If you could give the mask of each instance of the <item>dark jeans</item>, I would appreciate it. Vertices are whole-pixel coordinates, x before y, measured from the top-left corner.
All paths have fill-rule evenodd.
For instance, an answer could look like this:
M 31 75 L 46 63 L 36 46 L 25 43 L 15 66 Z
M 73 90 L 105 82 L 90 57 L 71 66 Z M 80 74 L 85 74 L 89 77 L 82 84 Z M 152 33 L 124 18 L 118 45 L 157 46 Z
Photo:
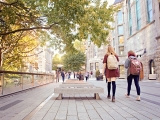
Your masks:
M 63 75 L 62 77 L 63 83 L 65 78 Z
M 86 82 L 88 79 L 88 77 L 86 77 Z
M 134 75 L 130 74 L 127 78 L 128 86 L 127 91 L 128 93 L 126 94 L 130 95 L 130 92 L 132 83 L 132 79 L 134 79 L 135 87 L 136 85 L 137 95 L 140 95 L 140 91 L 139 80 L 139 75 Z

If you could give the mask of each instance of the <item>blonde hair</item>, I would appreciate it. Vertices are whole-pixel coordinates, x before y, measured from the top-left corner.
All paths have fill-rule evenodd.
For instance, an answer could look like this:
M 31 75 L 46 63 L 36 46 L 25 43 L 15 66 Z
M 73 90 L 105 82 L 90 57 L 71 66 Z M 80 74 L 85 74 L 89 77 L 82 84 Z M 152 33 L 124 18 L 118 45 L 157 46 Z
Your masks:
M 108 45 L 107 52 L 106 54 L 108 55 L 113 54 L 113 55 L 117 55 L 114 50 L 114 48 L 110 45 Z

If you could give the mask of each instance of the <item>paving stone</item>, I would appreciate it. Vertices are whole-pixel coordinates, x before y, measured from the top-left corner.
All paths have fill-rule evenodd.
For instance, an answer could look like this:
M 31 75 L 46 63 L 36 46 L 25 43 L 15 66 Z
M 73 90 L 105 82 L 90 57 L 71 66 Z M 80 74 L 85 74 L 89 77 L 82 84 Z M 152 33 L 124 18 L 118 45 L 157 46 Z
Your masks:
M 102 108 L 97 108 L 96 110 L 97 112 L 103 120 L 114 120 L 111 116 L 111 115 L 107 113 L 109 112 L 107 112 Z
M 126 118 L 126 120 L 139 120 L 136 118 Z
M 78 117 L 76 116 L 67 116 L 67 120 L 78 120 Z
M 47 113 L 43 118 L 43 120 L 54 120 L 54 119 L 56 115 L 56 113 Z
M 90 120 L 88 114 L 86 112 L 82 113 L 84 112 L 80 113 L 82 112 L 78 112 L 78 118 L 82 120 Z
M 154 81 L 150 82 L 140 83 L 141 87 L 141 96 L 142 100 L 139 102 L 135 101 L 136 97 L 136 91 L 135 87 L 132 87 L 131 94 L 131 98 L 125 98 L 125 96 L 127 85 L 126 80 L 117 80 L 116 103 L 111 102 L 111 99 L 107 99 L 107 90 L 105 81 L 95 81 L 89 80 L 88 82 L 92 83 L 97 86 L 103 87 L 105 91 L 104 94 L 100 94 L 101 100 L 97 100 L 93 99 L 93 94 L 84 94 L 64 95 L 69 97 L 61 100 L 56 100 L 54 95 L 39 111 L 36 112 L 32 118 L 32 120 L 53 120 L 51 119 L 58 120 L 65 120 L 69 119 L 82 120 L 102 120 L 100 119 L 107 120 L 160 120 L 160 97 L 159 93 L 160 89 L 159 85 L 155 84 L 154 85 Z M 4 111 L 0 111 L 0 120 L 21 120 L 37 107 L 47 98 L 54 92 L 53 88 L 59 85 L 59 83 L 55 83 L 53 84 L 47 84 L 49 85 L 39 87 L 29 91 L 0 99 L 0 107 L 8 104 L 16 100 L 23 100 L 22 102 Z
M 87 112 L 88 116 L 89 114 L 90 119 L 100 119 L 101 120 L 101 119 L 98 113 L 94 110 L 92 110 L 88 109 Z

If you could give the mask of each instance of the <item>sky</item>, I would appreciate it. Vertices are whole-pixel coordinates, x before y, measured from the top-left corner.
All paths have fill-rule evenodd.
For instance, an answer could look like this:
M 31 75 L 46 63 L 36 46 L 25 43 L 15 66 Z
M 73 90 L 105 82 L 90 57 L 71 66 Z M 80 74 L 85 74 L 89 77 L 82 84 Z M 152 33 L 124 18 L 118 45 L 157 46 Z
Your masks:
M 109 5 L 113 4 L 115 0 L 107 0 Z M 104 1 L 105 0 L 103 0 L 103 1 Z

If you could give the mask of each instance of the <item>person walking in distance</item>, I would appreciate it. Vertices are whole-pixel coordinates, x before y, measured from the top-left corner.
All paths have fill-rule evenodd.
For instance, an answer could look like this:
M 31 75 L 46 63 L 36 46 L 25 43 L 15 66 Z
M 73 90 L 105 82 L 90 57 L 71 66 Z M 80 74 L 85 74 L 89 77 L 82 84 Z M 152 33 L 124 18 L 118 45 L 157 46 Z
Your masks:
M 128 84 L 126 97 L 128 97 L 129 99 L 132 82 L 132 79 L 134 79 L 134 82 L 136 87 L 137 95 L 137 99 L 135 100 L 140 101 L 140 93 L 139 78 L 140 72 L 142 68 L 141 63 L 137 58 L 135 53 L 131 50 L 128 52 L 128 57 L 125 62 L 125 67 L 127 70 L 127 82 Z
M 59 69 L 57 69 L 56 72 L 56 82 L 59 82 Z
M 89 72 L 87 72 L 85 73 L 86 83 L 89 77 Z
M 108 81 L 107 85 L 108 93 L 107 98 L 110 99 L 111 97 L 110 93 L 111 87 L 111 82 L 112 84 L 112 102 L 115 102 L 115 98 L 116 86 L 116 80 L 118 76 L 119 78 L 119 74 L 118 63 L 119 59 L 117 55 L 114 50 L 114 49 L 110 44 L 107 49 L 107 52 L 104 57 L 103 62 L 104 66 L 103 69 L 103 73 L 105 73 L 106 78 Z
M 92 79 L 93 72 L 91 70 L 90 74 Z
M 65 75 L 64 70 L 61 71 L 62 80 L 64 83 Z

